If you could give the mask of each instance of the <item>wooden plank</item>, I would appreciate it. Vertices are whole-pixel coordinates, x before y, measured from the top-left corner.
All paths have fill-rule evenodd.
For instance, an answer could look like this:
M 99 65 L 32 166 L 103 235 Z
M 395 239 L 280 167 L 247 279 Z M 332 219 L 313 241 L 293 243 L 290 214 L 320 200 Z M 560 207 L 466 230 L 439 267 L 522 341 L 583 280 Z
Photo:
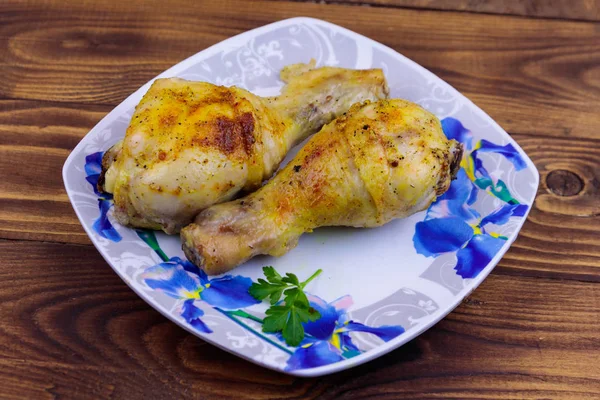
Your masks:
M 501 1 L 479 0 L 446 0 L 442 1 L 436 0 L 333 0 L 332 3 L 363 5 L 369 5 L 389 7 L 412 8 L 431 10 L 460 11 L 478 13 L 484 13 L 521 16 L 532 18 L 550 18 L 572 20 L 600 21 L 600 0 L 505 0 Z
M 72 209 L 65 192 L 60 171 L 69 152 L 97 121 L 103 117 L 110 107 L 85 105 L 80 106 L 60 103 L 4 100 L 0 102 L 0 175 L 4 177 L 0 182 L 0 238 L 36 240 L 70 243 L 90 244 Z M 500 264 L 506 273 L 534 274 L 595 281 L 600 279 L 600 244 L 597 235 L 600 224 L 600 188 L 600 140 L 578 140 L 515 134 L 515 138 L 533 160 L 541 174 L 541 183 L 537 198 L 528 220 L 519 237 Z M 559 170 L 572 171 L 583 184 L 580 192 L 571 196 L 561 196 L 551 191 L 546 183 L 549 173 Z
M 527 221 L 515 242 L 500 263 L 500 267 L 513 273 L 525 274 L 532 276 L 559 276 L 600 281 L 600 140 L 545 138 L 517 134 L 512 135 L 534 162 L 540 174 L 540 184 L 535 201 Z M 570 192 L 562 192 L 555 182 L 551 181 L 550 176 L 559 171 L 566 172 L 568 179 L 581 184 Z
M 0 81 L 0 97 L 115 105 L 156 74 L 192 54 L 237 33 L 284 18 L 303 15 L 325 19 L 362 33 L 399 51 L 439 75 L 465 94 L 485 110 L 507 130 L 526 134 L 594 138 L 600 123 L 600 76 L 596 67 L 600 61 L 600 31 L 594 23 L 548 20 L 454 12 L 423 12 L 419 10 L 287 2 L 244 1 L 240 0 L 186 2 L 182 0 L 109 2 L 87 2 L 55 0 L 35 3 L 10 0 L 0 3 L 0 70 L 4 78 Z
M 81 106 L 70 104 L 55 104 L 31 101 L 0 100 L 0 182 L 0 237 L 12 239 L 45 240 L 87 244 L 91 243 L 87 237 L 68 201 L 61 175 L 62 166 L 69 153 L 83 137 L 111 108 L 104 106 Z
M 54 399 L 58 398 L 81 399 L 101 399 L 124 398 L 132 399 L 151 398 L 160 398 L 155 395 L 165 391 L 165 384 L 150 376 L 135 374 L 128 370 L 101 370 L 54 363 L 38 363 L 25 360 L 14 360 L 0 359 L 0 382 L 2 382 L 2 391 L 0 397 L 8 399 Z M 170 393 L 177 394 L 176 389 Z
M 3 255 L 0 272 L 0 380 L 3 384 L 3 393 L 12 398 L 46 398 L 54 396 L 108 398 L 224 398 L 364 398 L 374 396 L 385 398 L 496 398 L 517 399 L 562 398 L 583 399 L 600 397 L 600 370 L 596 368 L 600 352 L 600 337 L 596 329 L 600 323 L 600 300 L 597 283 L 506 276 L 494 273 L 457 309 L 425 334 L 397 350 L 363 366 L 318 379 L 297 379 L 258 367 L 207 344 L 171 323 L 143 302 L 117 276 L 95 250 L 87 246 L 0 241 L 0 251 Z

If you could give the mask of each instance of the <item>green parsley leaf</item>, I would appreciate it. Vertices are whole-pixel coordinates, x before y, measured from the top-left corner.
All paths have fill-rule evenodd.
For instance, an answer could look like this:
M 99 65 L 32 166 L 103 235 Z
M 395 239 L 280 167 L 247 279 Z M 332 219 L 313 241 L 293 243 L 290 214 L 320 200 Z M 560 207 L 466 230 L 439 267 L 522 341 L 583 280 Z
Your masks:
M 320 313 L 313 308 L 314 307 L 309 307 L 307 310 L 299 308 L 297 311 L 300 316 L 304 322 L 311 321 L 315 321 L 320 318 Z
M 268 281 L 274 283 L 281 283 L 281 279 L 282 279 L 281 275 L 271 266 L 267 266 L 263 267 L 263 272 Z
M 285 277 L 281 279 L 282 282 L 287 283 L 293 285 L 300 286 L 300 283 L 296 275 L 291 273 L 287 273 Z
M 305 281 L 301 283 L 295 274 L 288 273 L 283 278 L 272 266 L 267 266 L 262 269 L 267 280 L 259 279 L 250 286 L 249 293 L 258 300 L 265 300 L 268 296 L 271 304 L 263 321 L 263 332 L 273 333 L 281 332 L 286 343 L 291 346 L 298 346 L 305 337 L 305 332 L 302 324 L 311 321 L 315 321 L 321 317 L 318 311 L 311 307 L 308 299 L 303 289 L 308 283 L 322 272 L 320 269 Z M 284 296 L 283 302 L 279 299 Z
M 287 285 L 282 283 L 269 283 L 263 279 L 259 279 L 258 283 L 253 283 L 249 290 L 250 295 L 258 300 L 262 300 L 270 296 L 270 301 L 272 305 L 276 304 L 280 300 L 281 296 Z
M 286 324 L 289 317 L 288 308 L 284 306 L 273 306 L 266 312 L 267 316 L 263 321 L 263 331 L 272 333 L 282 331 Z
M 284 327 L 282 333 L 284 338 L 286 342 L 289 346 L 298 346 L 304 338 L 305 334 L 304 327 L 302 326 L 302 322 L 307 322 L 301 320 L 301 316 L 296 307 L 292 307 L 289 313 L 289 318 L 286 325 Z

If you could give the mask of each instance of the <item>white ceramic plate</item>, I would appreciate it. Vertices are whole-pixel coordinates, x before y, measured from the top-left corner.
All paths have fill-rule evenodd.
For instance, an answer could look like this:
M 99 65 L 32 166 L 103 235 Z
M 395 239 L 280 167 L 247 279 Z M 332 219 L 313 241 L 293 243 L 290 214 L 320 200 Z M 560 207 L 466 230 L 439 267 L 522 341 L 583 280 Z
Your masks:
M 352 367 L 387 353 L 412 339 L 444 317 L 484 280 L 515 239 L 528 213 L 538 187 L 539 176 L 532 162 L 506 132 L 486 114 L 453 88 L 427 70 L 387 47 L 341 27 L 317 19 L 295 18 L 278 22 L 244 33 L 204 50 L 171 68 L 157 77 L 177 77 L 243 87 L 260 95 L 274 95 L 282 87 L 277 74 L 284 65 L 316 59 L 317 64 L 359 69 L 376 67 L 384 70 L 391 89 L 391 95 L 417 102 L 441 118 L 447 136 L 464 142 L 467 152 L 462 169 L 448 192 L 426 211 L 403 220 L 398 220 L 376 229 L 321 229 L 303 236 L 297 248 L 280 258 L 257 258 L 239 267 L 226 276 L 207 278 L 185 261 L 178 237 L 124 228 L 111 220 L 111 198 L 95 192 L 92 185 L 97 179 L 101 154 L 123 136 L 135 106 L 149 87 L 151 81 L 135 92 L 97 124 L 75 148 L 64 165 L 63 176 L 69 198 L 85 230 L 101 254 L 122 279 L 143 299 L 177 324 L 212 344 L 263 366 L 300 376 L 319 376 Z M 248 285 L 262 275 L 263 265 L 274 265 L 280 273 L 293 272 L 303 280 L 320 268 L 325 271 L 307 287 L 312 304 L 321 312 L 321 319 L 306 326 L 306 337 L 300 347 L 287 347 L 278 335 L 262 334 L 261 322 L 267 304 L 257 304 L 247 293 Z

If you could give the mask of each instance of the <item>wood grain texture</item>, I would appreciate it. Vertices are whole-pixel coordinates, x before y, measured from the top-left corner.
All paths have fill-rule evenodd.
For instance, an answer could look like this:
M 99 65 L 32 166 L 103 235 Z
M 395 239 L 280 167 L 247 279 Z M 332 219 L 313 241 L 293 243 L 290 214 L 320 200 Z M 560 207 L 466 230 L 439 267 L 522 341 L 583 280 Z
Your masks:
M 83 107 L 71 104 L 56 104 L 28 101 L 0 100 L 0 184 L 0 237 L 11 239 L 42 240 L 90 244 L 89 239 L 83 230 L 68 200 L 62 179 L 62 166 L 70 152 L 83 137 L 111 108 L 103 106 L 87 106 Z
M 297 379 L 260 368 L 222 351 L 185 332 L 145 304 L 122 282 L 93 248 L 86 246 L 0 241 L 3 262 L 0 266 L 0 376 L 4 395 L 26 398 L 84 397 L 89 398 L 242 398 L 366 398 L 370 397 L 423 399 L 428 398 L 499 398 L 512 399 L 571 398 L 586 399 L 600 396 L 600 371 L 596 368 L 600 345 L 597 327 L 600 322 L 600 299 L 594 283 L 516 277 L 494 274 L 469 298 L 437 326 L 403 347 L 367 365 L 319 379 Z
M 303 15 L 325 19 L 362 33 L 395 49 L 434 72 L 464 93 L 509 131 L 565 137 L 595 137 L 600 121 L 600 32 L 596 23 L 547 20 L 453 12 L 424 12 L 420 10 L 314 4 L 310 3 L 228 0 L 220 2 L 202 1 L 189 3 L 182 0 L 109 2 L 50 1 L 34 3 L 10 0 L 0 3 L 0 70 L 5 78 L 0 81 L 0 97 L 115 105 L 154 76 L 190 55 L 237 33 L 284 18 Z
M 598 21 L 598 0 L 562 1 L 492 1 L 364 0 L 375 8 L 305 2 L 236 0 L 185 2 L 181 0 L 141 1 L 7 0 L 0 2 L 0 253 L 0 398 L 15 399 L 269 398 L 512 399 L 600 399 L 600 291 L 600 112 L 600 29 L 598 23 L 550 20 L 554 18 Z M 81 138 L 112 108 L 149 79 L 184 58 L 237 33 L 284 18 L 300 15 L 322 18 L 360 32 L 395 49 L 435 72 L 477 103 L 507 130 L 531 157 L 540 173 L 540 189 L 527 221 L 515 243 L 486 281 L 460 306 L 430 330 L 399 349 L 365 365 L 320 379 L 297 379 L 264 369 L 220 350 L 185 332 L 153 310 L 122 282 L 90 244 L 66 197 L 61 176 L 62 163 Z M 520 16 L 486 15 L 481 13 L 515 14 Z
M 596 281 L 600 281 L 600 140 L 593 140 L 557 138 L 543 138 L 513 133 L 513 137 L 534 162 L 540 174 L 540 184 L 535 201 L 527 220 L 516 241 L 500 263 L 499 267 L 510 272 L 532 276 L 557 276 Z M 552 191 L 548 186 L 547 180 L 550 172 L 568 170 L 581 180 L 584 188 L 574 196 L 562 196 Z
M 578 194 L 583 190 L 584 184 L 580 177 L 572 171 L 556 169 L 550 172 L 546 177 L 546 186 L 554 193 L 560 196 L 574 196 Z
M 477 13 L 484 13 L 521 16 L 528 17 L 596 21 L 600 21 L 600 0 L 475 0 L 349 0 L 330 0 L 331 3 L 384 6 L 389 7 L 405 7 L 432 10 L 463 11 Z

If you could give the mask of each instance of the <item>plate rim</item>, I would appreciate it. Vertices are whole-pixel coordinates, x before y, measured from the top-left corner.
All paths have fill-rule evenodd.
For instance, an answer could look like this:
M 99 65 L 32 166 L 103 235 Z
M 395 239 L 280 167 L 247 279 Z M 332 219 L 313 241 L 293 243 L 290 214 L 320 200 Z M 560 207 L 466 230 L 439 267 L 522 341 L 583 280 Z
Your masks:
M 66 159 L 62 169 L 62 176 L 69 201 L 91 242 L 112 269 L 133 291 L 150 306 L 168 319 L 195 336 L 229 353 L 263 367 L 289 375 L 301 377 L 316 377 L 335 373 L 370 361 L 396 349 L 414 339 L 446 317 L 451 312 L 486 279 L 517 238 L 532 208 L 539 186 L 539 172 L 530 158 L 513 138 L 492 118 L 463 94 L 429 70 L 395 50 L 383 44 L 356 32 L 330 22 L 315 18 L 300 16 L 281 20 L 246 31 L 217 43 L 186 58 L 153 78 L 130 95 L 101 119 L 78 143 Z M 468 286 L 459 291 L 450 303 L 440 307 L 440 312 L 432 315 L 418 327 L 357 356 L 330 364 L 318 367 L 288 371 L 271 364 L 251 358 L 211 339 L 209 335 L 199 333 L 179 319 L 172 313 L 142 291 L 133 286 L 129 279 L 113 265 L 107 253 L 95 243 L 93 232 L 84 222 L 81 212 L 75 205 L 67 174 L 76 155 L 80 153 L 87 140 L 116 114 L 120 115 L 122 111 L 137 102 L 136 98 L 143 95 L 156 79 L 172 76 L 194 64 L 199 56 L 205 58 L 217 52 L 224 46 L 246 41 L 262 33 L 294 23 L 305 23 L 311 25 L 320 25 L 345 34 L 359 43 L 366 43 L 407 64 L 418 70 L 422 74 L 433 79 L 445 89 L 449 91 L 493 128 L 499 131 L 520 154 L 529 170 L 533 171 L 535 186 L 531 200 L 526 212 L 517 224 L 515 231 L 477 277 L 472 279 Z

